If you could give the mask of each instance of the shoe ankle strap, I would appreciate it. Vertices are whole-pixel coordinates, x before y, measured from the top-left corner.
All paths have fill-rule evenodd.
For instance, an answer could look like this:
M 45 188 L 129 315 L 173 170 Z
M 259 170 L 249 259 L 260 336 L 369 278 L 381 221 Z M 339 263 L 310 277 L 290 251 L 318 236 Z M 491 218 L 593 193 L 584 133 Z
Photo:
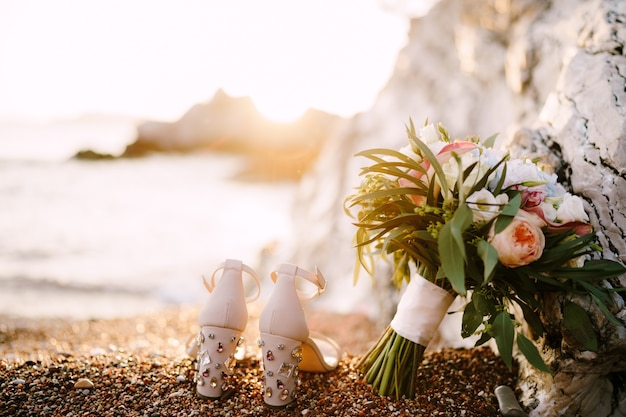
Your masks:
M 246 304 L 256 300 L 260 296 L 261 288 L 261 283 L 254 270 L 250 267 L 239 260 L 227 259 L 227 260 L 219 264 L 216 270 L 212 273 L 210 284 L 203 275 L 203 282 L 205 287 L 210 293 L 214 290 L 215 286 L 215 276 L 218 271 L 231 269 L 236 270 L 240 272 L 245 272 L 254 278 L 255 282 L 257 286 L 257 291 L 255 295 L 246 298 Z
M 291 276 L 303 278 L 315 285 L 317 289 L 315 292 L 309 293 L 303 291 L 297 290 L 298 296 L 301 300 L 309 300 L 323 293 L 326 288 L 327 282 L 319 269 L 315 266 L 315 273 L 314 273 L 292 264 L 280 264 L 274 268 L 270 275 L 273 282 L 275 283 L 279 274 L 283 274 Z

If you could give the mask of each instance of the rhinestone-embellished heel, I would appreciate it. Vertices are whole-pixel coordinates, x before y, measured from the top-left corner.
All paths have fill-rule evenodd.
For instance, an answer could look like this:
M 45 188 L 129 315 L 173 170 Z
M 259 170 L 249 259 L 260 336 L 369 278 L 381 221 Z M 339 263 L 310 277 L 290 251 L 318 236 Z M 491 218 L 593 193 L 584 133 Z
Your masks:
M 197 354 L 196 371 L 196 391 L 201 397 L 212 398 L 219 398 L 234 388 L 232 377 L 236 361 L 235 355 L 238 348 L 242 347 L 243 339 L 241 335 L 247 324 L 248 316 L 246 303 L 253 301 L 258 297 L 260 290 L 260 283 L 254 271 L 240 261 L 230 259 L 223 262 L 213 274 L 210 282 L 203 278 L 204 284 L 210 293 L 208 299 L 199 315 L 200 330 L 196 339 Z M 254 278 L 258 290 L 255 296 L 245 298 L 242 275 L 244 271 Z M 224 270 L 217 286 L 215 282 L 215 276 L 218 270 Z
M 236 362 L 235 355 L 237 349 L 243 342 L 243 338 L 240 331 L 231 329 L 212 326 L 203 326 L 199 332 L 197 341 L 198 345 L 197 373 L 196 380 L 197 392 L 201 397 L 212 398 L 220 398 L 226 392 L 234 388 L 231 380 Z
M 276 285 L 259 319 L 260 338 L 257 344 L 261 347 L 264 371 L 263 378 L 264 383 L 263 390 L 264 401 L 268 405 L 276 407 L 286 406 L 297 398 L 300 381 L 300 371 L 315 372 L 326 372 L 337 368 L 340 354 L 338 346 L 330 339 L 309 332 L 304 312 L 300 300 L 310 299 L 320 294 L 325 290 L 326 282 L 320 271 L 316 267 L 315 274 L 291 264 L 280 264 L 270 275 Z M 297 290 L 295 282 L 296 277 L 303 278 L 315 285 L 316 293 L 307 295 Z
M 299 365 L 302 360 L 302 342 L 297 340 L 269 334 L 262 332 L 258 343 L 262 350 L 264 368 L 263 381 L 263 394 L 265 403 L 270 406 L 279 407 L 285 406 L 297 397 L 300 382 L 299 371 Z

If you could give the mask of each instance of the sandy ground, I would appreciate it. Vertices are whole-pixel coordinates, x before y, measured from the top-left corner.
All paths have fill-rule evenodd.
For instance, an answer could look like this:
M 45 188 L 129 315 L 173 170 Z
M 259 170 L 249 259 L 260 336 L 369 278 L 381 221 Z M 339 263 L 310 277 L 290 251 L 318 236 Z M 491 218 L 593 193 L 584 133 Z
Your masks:
M 0 416 L 149 416 L 361 416 L 500 416 L 494 390 L 499 385 L 514 386 L 516 378 L 488 348 L 427 351 L 418 375 L 420 383 L 415 400 L 396 400 L 379 396 L 364 382 L 355 366 L 359 358 L 375 341 L 381 333 L 366 317 L 355 315 L 333 315 L 317 312 L 309 316 L 310 328 L 334 338 L 345 351 L 337 370 L 324 374 L 302 373 L 301 393 L 296 403 L 285 409 L 269 409 L 264 404 L 262 394 L 260 351 L 256 344 L 254 313 L 246 331 L 246 353 L 235 369 L 238 386 L 229 398 L 224 400 L 203 400 L 195 394 L 194 360 L 187 355 L 185 348 L 190 338 L 197 333 L 197 308 L 171 308 L 159 314 L 120 319 L 79 321 L 46 319 L 35 320 L 0 317 Z

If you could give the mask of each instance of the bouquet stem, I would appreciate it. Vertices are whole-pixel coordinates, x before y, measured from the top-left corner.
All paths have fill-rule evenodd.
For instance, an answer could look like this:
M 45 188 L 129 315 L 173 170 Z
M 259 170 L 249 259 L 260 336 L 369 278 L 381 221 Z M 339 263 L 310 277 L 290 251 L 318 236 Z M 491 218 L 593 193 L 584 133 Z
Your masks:
M 366 381 L 377 391 L 379 395 L 400 398 L 414 398 L 417 385 L 417 370 L 423 358 L 426 347 L 435 333 L 454 297 L 448 292 L 429 281 L 418 275 L 410 281 L 400 302 L 395 317 L 385 330 L 375 345 L 362 357 L 357 366 L 363 373 Z
M 377 343 L 362 357 L 357 366 L 364 374 L 366 382 L 372 386 L 380 395 L 398 398 L 414 398 L 417 385 L 417 373 L 418 367 L 422 360 L 426 347 L 406 339 L 395 332 L 391 326 L 387 326 Z

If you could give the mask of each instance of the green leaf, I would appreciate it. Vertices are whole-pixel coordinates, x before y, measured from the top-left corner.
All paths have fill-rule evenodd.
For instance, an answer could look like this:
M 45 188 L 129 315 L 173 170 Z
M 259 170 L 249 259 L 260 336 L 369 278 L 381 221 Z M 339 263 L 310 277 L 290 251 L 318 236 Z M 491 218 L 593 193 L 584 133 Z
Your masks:
M 440 123 L 437 124 L 437 129 L 439 132 L 443 141 L 447 143 L 449 143 L 451 142 L 449 133 L 445 127 Z
M 515 195 L 503 209 L 498 216 L 495 225 L 494 233 L 499 233 L 503 231 L 511 222 L 514 218 L 521 205 L 521 193 L 516 193 Z
M 461 204 L 465 202 L 466 195 L 465 197 L 463 190 L 463 185 L 466 177 L 466 173 L 463 169 L 462 160 L 454 150 L 451 154 L 458 166 L 458 170 L 459 174 L 457 177 L 457 181 L 455 185 L 455 192 L 458 193 L 458 199 Z M 471 173 L 471 168 L 468 167 L 470 170 Z
M 472 220 L 472 213 L 470 208 L 465 204 L 460 204 L 452 218 L 444 225 L 440 231 L 438 241 L 438 247 L 442 268 L 448 280 L 456 292 L 462 295 L 466 295 L 465 280 L 465 263 L 466 259 L 465 246 L 465 242 L 462 235 L 471 224 Z
M 483 320 L 483 316 L 476 308 L 473 302 L 471 301 L 466 304 L 462 318 L 462 337 L 465 338 L 473 335 L 476 330 Z
M 479 339 L 476 341 L 475 346 L 477 347 L 482 345 L 489 341 L 489 340 L 493 337 L 486 332 L 481 334 Z
M 486 188 L 488 182 L 492 176 L 493 173 L 497 171 L 502 164 L 508 159 L 509 155 L 507 153 L 502 159 L 488 170 L 473 186 L 468 193 L 468 196 L 482 189 Z M 504 177 L 501 177 L 498 184 L 497 189 L 500 190 L 503 183 Z M 494 195 L 500 194 L 494 190 Z M 503 170 L 503 172 L 506 166 L 505 163 Z
M 563 308 L 564 323 L 566 328 L 585 349 L 595 352 L 598 348 L 598 342 L 597 337 L 588 314 L 582 307 L 575 303 L 569 301 Z
M 608 260 L 588 260 L 582 267 L 572 268 L 563 267 L 558 269 L 555 274 L 556 275 L 562 278 L 590 281 L 597 281 L 618 276 L 626 272 L 626 269 L 620 264 L 616 262 Z
M 507 312 L 500 312 L 495 318 L 490 333 L 495 340 L 501 357 L 509 369 L 512 369 L 512 351 L 515 333 L 514 328 L 514 324 Z
M 407 194 L 414 194 L 418 195 L 423 194 L 419 189 L 411 187 L 404 188 L 398 188 L 379 190 L 373 191 L 369 193 L 356 196 L 352 199 L 352 206 L 363 202 L 364 201 L 381 198 L 398 196 L 399 197 L 403 196 Z
M 500 177 L 500 178 L 493 191 L 493 194 L 496 195 L 500 194 L 506 177 L 507 171 L 507 164 L 504 164 L 502 170 Z M 508 158 L 508 153 L 507 156 Z
M 450 223 L 446 223 L 439 232 L 438 244 L 443 273 L 447 278 L 456 292 L 463 295 L 466 293 L 464 286 L 464 254 L 456 243 L 453 235 L 451 231 L 452 227 Z
M 441 186 L 442 190 L 447 190 L 449 189 L 445 175 L 441 166 L 436 157 L 429 147 L 423 142 L 413 133 L 409 131 L 409 141 L 418 148 L 426 160 L 430 161 L 430 162 L 435 174 L 439 179 Z
M 484 266 L 484 282 L 485 284 L 489 282 L 493 276 L 496 267 L 498 263 L 498 253 L 496 249 L 486 241 L 481 239 L 478 243 L 477 248 L 477 252 L 483 262 Z
M 474 291 L 472 294 L 472 301 L 477 311 L 481 313 L 484 316 L 490 315 L 495 315 L 496 312 L 495 307 L 493 302 L 489 300 L 482 294 L 480 292 Z
M 496 139 L 498 135 L 497 133 L 490 136 L 484 140 L 482 142 L 483 146 L 484 146 L 487 148 L 493 148 Z
M 518 332 L 517 335 L 517 345 L 519 349 L 524 355 L 530 364 L 539 370 L 551 374 L 552 372 L 548 366 L 544 362 L 535 345 L 527 338 L 522 334 Z
M 358 152 L 353 156 L 357 157 L 361 156 L 367 158 L 376 162 L 388 162 L 379 155 L 395 158 L 402 161 L 409 163 L 416 164 L 416 161 L 415 161 L 405 154 L 399 151 L 394 150 L 385 148 L 374 148 Z
M 524 319 L 533 331 L 535 335 L 544 335 L 544 330 L 543 325 L 540 320 L 536 313 L 534 312 L 530 306 L 523 302 L 517 300 L 519 305 L 522 310 Z
M 591 296 L 594 301 L 598 306 L 608 320 L 614 325 L 618 327 L 622 327 L 623 325 L 610 311 L 604 302 L 593 292 L 591 292 Z M 625 288 L 620 289 L 616 291 L 624 290 Z

